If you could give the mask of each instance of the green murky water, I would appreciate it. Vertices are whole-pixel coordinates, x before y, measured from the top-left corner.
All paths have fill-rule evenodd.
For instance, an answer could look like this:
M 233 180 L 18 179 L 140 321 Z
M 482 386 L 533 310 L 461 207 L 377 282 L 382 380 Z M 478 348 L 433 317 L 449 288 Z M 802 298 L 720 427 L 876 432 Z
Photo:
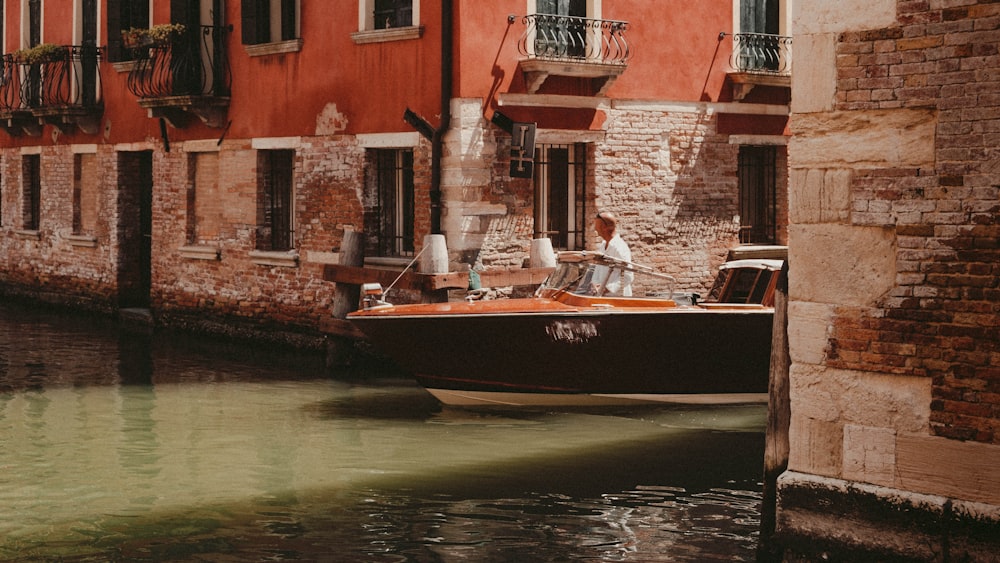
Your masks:
M 756 542 L 765 406 L 665 407 L 608 411 L 475 411 L 444 409 L 412 382 L 378 373 L 335 373 L 323 368 L 322 359 L 162 335 L 136 337 L 101 321 L 0 306 L 0 561 L 582 561 L 753 561 Z

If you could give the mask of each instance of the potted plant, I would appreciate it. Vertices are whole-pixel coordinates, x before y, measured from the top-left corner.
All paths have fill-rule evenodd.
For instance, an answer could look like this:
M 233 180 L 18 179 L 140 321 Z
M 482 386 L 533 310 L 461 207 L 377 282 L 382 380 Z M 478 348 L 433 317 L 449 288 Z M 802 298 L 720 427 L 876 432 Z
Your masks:
M 180 36 L 185 32 L 186 28 L 183 24 L 174 23 L 172 24 L 159 24 L 155 25 L 150 28 L 137 28 L 133 27 L 122 32 L 122 39 L 124 46 L 128 48 L 151 47 L 169 44 L 174 39 Z
M 15 51 L 13 55 L 15 61 L 23 64 L 38 64 L 58 61 L 63 60 L 67 57 L 67 51 L 66 47 L 49 43 L 43 43 L 26 49 L 22 49 Z

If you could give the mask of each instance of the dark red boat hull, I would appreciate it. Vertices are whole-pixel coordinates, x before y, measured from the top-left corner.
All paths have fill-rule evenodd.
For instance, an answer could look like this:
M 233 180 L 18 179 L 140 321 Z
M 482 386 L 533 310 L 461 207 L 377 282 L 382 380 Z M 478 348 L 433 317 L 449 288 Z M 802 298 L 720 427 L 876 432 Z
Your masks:
M 359 329 L 364 332 L 374 345 L 412 373 L 424 387 L 468 391 L 562 394 L 719 394 L 767 393 L 773 313 L 772 309 L 706 310 L 680 308 L 667 312 L 600 311 L 467 315 L 388 315 L 351 317 Z

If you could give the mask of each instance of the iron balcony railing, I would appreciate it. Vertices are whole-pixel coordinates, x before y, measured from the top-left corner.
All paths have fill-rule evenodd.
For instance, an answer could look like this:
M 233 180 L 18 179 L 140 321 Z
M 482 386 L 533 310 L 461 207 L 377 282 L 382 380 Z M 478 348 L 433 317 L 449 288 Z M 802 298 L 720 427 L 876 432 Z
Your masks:
M 13 53 L 4 54 L 0 60 L 0 109 L 6 112 L 21 111 L 98 110 L 102 102 L 102 90 L 100 68 L 101 48 L 94 46 L 62 46 L 41 58 L 26 59 Z
M 130 92 L 142 99 L 187 96 L 229 97 L 231 87 L 231 73 L 227 57 L 226 42 L 229 26 L 200 26 L 200 30 L 186 32 L 166 40 L 149 45 L 132 48 L 134 65 L 128 76 L 127 85 Z
M 530 58 L 557 61 L 567 61 L 625 65 L 633 54 L 626 36 L 629 24 L 623 21 L 590 19 L 578 17 L 544 14 L 534 14 L 522 17 L 525 29 L 518 42 L 518 50 L 521 55 Z
M 757 33 L 740 33 L 733 36 L 733 50 L 730 63 L 734 71 L 739 72 L 771 74 L 787 76 L 791 74 L 792 50 L 791 52 L 792 37 Z

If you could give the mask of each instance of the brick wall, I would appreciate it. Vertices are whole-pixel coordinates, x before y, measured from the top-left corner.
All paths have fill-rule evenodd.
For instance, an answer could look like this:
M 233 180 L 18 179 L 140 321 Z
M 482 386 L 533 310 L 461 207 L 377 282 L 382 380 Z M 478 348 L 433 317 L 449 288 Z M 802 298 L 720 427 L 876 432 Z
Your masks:
M 902 108 L 928 112 L 936 118 L 934 133 L 934 167 L 883 168 L 857 172 L 850 186 L 851 222 L 856 225 L 894 226 L 897 238 L 895 287 L 873 307 L 840 307 L 836 312 L 827 364 L 833 367 L 927 377 L 933 380 L 930 422 L 934 432 L 940 436 L 1000 444 L 1000 262 L 1000 122 L 1000 3 L 949 2 L 899 1 L 897 27 L 840 34 L 836 49 L 836 110 L 876 111 Z

